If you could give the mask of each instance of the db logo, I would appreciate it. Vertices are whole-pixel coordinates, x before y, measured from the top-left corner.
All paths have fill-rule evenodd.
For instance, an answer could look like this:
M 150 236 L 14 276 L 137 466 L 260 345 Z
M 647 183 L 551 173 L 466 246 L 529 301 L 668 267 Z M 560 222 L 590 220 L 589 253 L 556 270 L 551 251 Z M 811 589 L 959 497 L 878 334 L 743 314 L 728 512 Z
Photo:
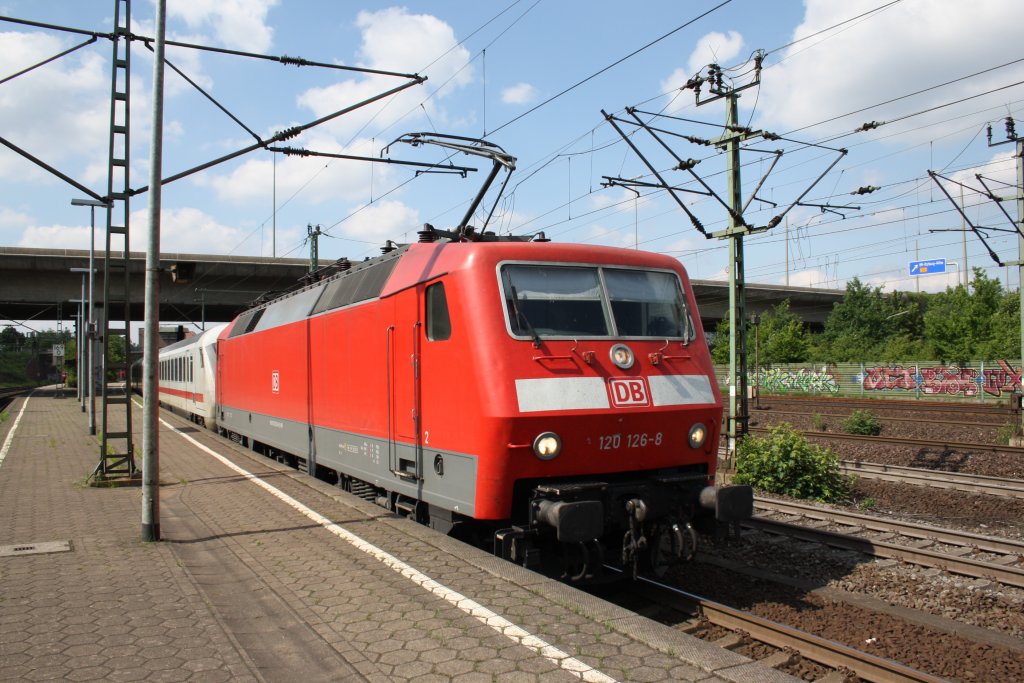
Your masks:
M 645 378 L 609 378 L 608 384 L 612 407 L 638 407 L 650 405 L 649 394 Z
M 272 371 L 272 392 L 276 394 L 279 393 L 280 387 L 280 380 L 279 371 Z

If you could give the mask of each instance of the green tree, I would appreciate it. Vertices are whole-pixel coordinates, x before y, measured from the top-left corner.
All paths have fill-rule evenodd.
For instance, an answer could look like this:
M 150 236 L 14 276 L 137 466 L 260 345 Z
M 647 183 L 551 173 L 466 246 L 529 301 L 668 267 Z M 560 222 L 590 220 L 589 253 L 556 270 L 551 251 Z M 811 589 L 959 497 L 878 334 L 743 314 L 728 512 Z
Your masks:
M 108 361 L 108 367 L 113 368 L 123 366 L 126 356 L 126 351 L 125 338 L 117 334 L 111 334 L 109 338 Z M 115 371 L 112 369 L 107 372 L 109 381 L 116 381 Z
M 12 326 L 6 326 L 0 333 L 0 346 L 4 350 L 13 350 L 20 349 L 25 337 L 17 329 Z
M 945 291 L 932 296 L 924 317 L 924 330 L 938 360 L 949 362 L 964 362 L 976 359 L 994 351 L 993 344 L 996 334 L 996 319 L 1006 298 L 998 280 L 988 278 L 982 269 L 974 268 L 973 292 L 968 292 L 964 286 L 948 287 Z
M 747 322 L 747 358 L 749 367 L 753 367 L 756 362 L 763 366 L 775 363 L 795 363 L 807 360 L 810 346 L 810 334 L 798 316 L 790 310 L 790 300 L 784 300 L 759 316 L 759 324 L 754 328 L 752 316 Z M 711 344 L 712 361 L 719 364 L 729 363 L 729 321 L 725 317 L 717 326 Z
M 748 333 L 748 359 L 753 362 L 754 358 L 749 352 L 756 347 L 758 363 L 762 366 L 783 363 L 799 363 L 807 360 L 810 346 L 810 338 L 804 324 L 798 316 L 790 310 L 790 303 L 788 298 L 760 316 L 760 323 L 752 334 Z M 751 340 L 756 345 L 750 345 Z
M 866 359 L 879 360 L 899 360 L 893 354 L 918 354 L 928 349 L 921 335 L 923 311 L 926 300 L 923 296 L 892 293 L 887 295 L 878 287 L 871 288 L 855 278 L 848 282 L 844 299 L 834 306 L 825 323 L 824 330 L 813 350 L 813 360 L 828 362 L 854 362 Z
M 1021 325 L 1020 321 L 1021 303 L 1018 291 L 1003 291 L 998 304 L 996 314 L 991 322 L 989 338 L 984 342 L 978 350 L 978 358 L 987 360 L 1014 359 L 1021 357 Z

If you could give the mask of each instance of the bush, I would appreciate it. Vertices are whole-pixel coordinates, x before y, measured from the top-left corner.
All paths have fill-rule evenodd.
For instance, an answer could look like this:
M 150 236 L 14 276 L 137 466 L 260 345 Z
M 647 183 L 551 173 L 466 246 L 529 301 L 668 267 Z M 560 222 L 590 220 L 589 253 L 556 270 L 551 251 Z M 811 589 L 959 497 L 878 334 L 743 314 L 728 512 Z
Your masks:
M 872 436 L 880 434 L 882 427 L 877 417 L 869 411 L 865 410 L 854 410 L 849 417 L 843 423 L 843 429 L 846 433 L 860 435 L 870 435 Z
M 839 460 L 837 454 L 831 449 L 810 443 L 787 422 L 769 428 L 769 435 L 765 437 L 746 437 L 739 444 L 733 483 L 750 485 L 759 490 L 771 493 L 826 502 L 843 501 L 848 496 L 849 488 L 847 480 L 839 473 Z

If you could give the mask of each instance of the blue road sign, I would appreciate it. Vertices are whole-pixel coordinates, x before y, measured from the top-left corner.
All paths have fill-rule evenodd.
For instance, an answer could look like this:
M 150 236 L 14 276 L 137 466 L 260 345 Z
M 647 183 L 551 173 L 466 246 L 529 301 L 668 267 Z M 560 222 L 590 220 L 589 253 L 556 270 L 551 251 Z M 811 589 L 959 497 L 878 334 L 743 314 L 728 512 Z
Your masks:
M 909 262 L 909 274 L 913 276 L 918 275 L 944 273 L 946 269 L 946 259 L 935 259 Z

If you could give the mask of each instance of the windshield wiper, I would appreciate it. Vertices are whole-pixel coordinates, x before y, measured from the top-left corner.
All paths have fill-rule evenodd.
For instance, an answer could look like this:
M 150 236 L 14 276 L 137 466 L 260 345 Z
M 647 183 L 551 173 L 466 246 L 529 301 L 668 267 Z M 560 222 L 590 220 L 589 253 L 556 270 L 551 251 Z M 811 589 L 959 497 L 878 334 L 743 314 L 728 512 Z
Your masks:
M 538 334 L 531 324 L 527 317 L 523 314 L 519 306 L 519 299 L 516 289 L 506 271 L 506 280 L 510 290 L 511 296 L 511 301 L 513 312 L 517 320 L 524 324 L 532 339 L 534 348 L 539 348 L 541 344 L 541 340 Z

